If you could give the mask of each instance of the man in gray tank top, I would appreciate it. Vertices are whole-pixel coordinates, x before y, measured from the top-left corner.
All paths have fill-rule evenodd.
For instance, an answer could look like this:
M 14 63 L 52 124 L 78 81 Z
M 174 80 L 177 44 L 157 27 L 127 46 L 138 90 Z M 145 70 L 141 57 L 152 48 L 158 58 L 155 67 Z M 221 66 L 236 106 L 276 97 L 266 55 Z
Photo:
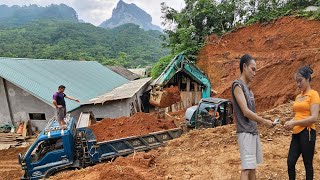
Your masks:
M 232 96 L 234 112 L 236 117 L 236 124 L 238 140 L 239 147 L 240 151 L 241 163 L 241 180 L 251 180 L 256 179 L 256 172 L 255 170 L 258 164 L 262 163 L 262 153 L 260 141 L 258 132 L 257 127 L 257 123 L 262 124 L 268 127 L 273 127 L 272 121 L 263 118 L 257 115 L 255 111 L 255 104 L 253 92 L 250 89 L 250 85 L 254 78 L 256 73 L 256 63 L 252 56 L 247 54 L 242 56 L 240 60 L 240 69 L 241 75 L 239 79 L 233 81 L 232 86 Z

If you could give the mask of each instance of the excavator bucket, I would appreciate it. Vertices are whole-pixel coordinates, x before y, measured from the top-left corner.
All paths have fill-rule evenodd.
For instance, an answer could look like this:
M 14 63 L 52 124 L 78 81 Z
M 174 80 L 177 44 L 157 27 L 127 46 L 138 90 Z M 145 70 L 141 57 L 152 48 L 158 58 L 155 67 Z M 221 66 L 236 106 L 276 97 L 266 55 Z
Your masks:
M 150 104 L 157 107 L 162 108 L 170 106 L 175 103 L 181 101 L 180 92 L 178 87 L 171 87 L 169 88 L 165 88 L 161 90 L 162 89 L 156 88 L 152 89 L 150 93 L 150 101 L 149 99 Z

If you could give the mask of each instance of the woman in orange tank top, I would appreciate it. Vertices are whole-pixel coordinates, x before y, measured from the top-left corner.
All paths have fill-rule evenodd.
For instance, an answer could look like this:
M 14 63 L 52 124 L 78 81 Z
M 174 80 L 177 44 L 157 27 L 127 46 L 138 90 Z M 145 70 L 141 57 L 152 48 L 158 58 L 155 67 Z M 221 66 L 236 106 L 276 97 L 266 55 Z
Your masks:
M 295 114 L 294 118 L 291 120 L 286 122 L 284 126 L 285 129 L 293 131 L 292 138 L 290 145 L 287 162 L 289 179 L 294 180 L 296 177 L 295 166 L 298 159 L 301 154 L 303 159 L 304 164 L 306 171 L 306 180 L 310 180 L 313 179 L 313 160 L 316 138 L 316 134 L 315 123 L 318 117 L 320 100 L 318 92 L 312 89 L 310 85 L 312 70 L 309 66 L 304 66 L 298 69 L 295 75 L 295 79 L 298 87 L 301 93 L 297 95 L 293 105 L 293 110 Z

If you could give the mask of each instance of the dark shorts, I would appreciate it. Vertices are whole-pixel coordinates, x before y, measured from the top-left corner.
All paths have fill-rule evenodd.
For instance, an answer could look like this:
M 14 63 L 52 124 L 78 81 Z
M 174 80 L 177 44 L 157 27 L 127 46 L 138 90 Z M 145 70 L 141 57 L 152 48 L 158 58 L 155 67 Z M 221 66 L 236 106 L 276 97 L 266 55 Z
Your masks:
M 66 108 L 58 108 L 56 109 L 57 113 L 57 120 L 59 121 L 63 121 L 66 116 Z

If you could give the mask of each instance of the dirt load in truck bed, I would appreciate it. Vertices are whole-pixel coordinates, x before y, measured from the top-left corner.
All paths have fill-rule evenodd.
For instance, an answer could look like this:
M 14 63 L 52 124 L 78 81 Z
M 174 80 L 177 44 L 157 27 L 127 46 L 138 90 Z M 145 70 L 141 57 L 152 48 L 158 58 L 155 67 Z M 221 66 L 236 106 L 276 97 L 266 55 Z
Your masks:
M 153 132 L 171 129 L 176 127 L 173 120 L 169 120 L 157 119 L 156 115 L 147 113 L 137 113 L 130 117 L 122 117 L 115 119 L 111 119 L 107 118 L 89 127 L 93 130 L 98 142 L 127 137 L 131 136 L 135 136 L 147 134 Z

